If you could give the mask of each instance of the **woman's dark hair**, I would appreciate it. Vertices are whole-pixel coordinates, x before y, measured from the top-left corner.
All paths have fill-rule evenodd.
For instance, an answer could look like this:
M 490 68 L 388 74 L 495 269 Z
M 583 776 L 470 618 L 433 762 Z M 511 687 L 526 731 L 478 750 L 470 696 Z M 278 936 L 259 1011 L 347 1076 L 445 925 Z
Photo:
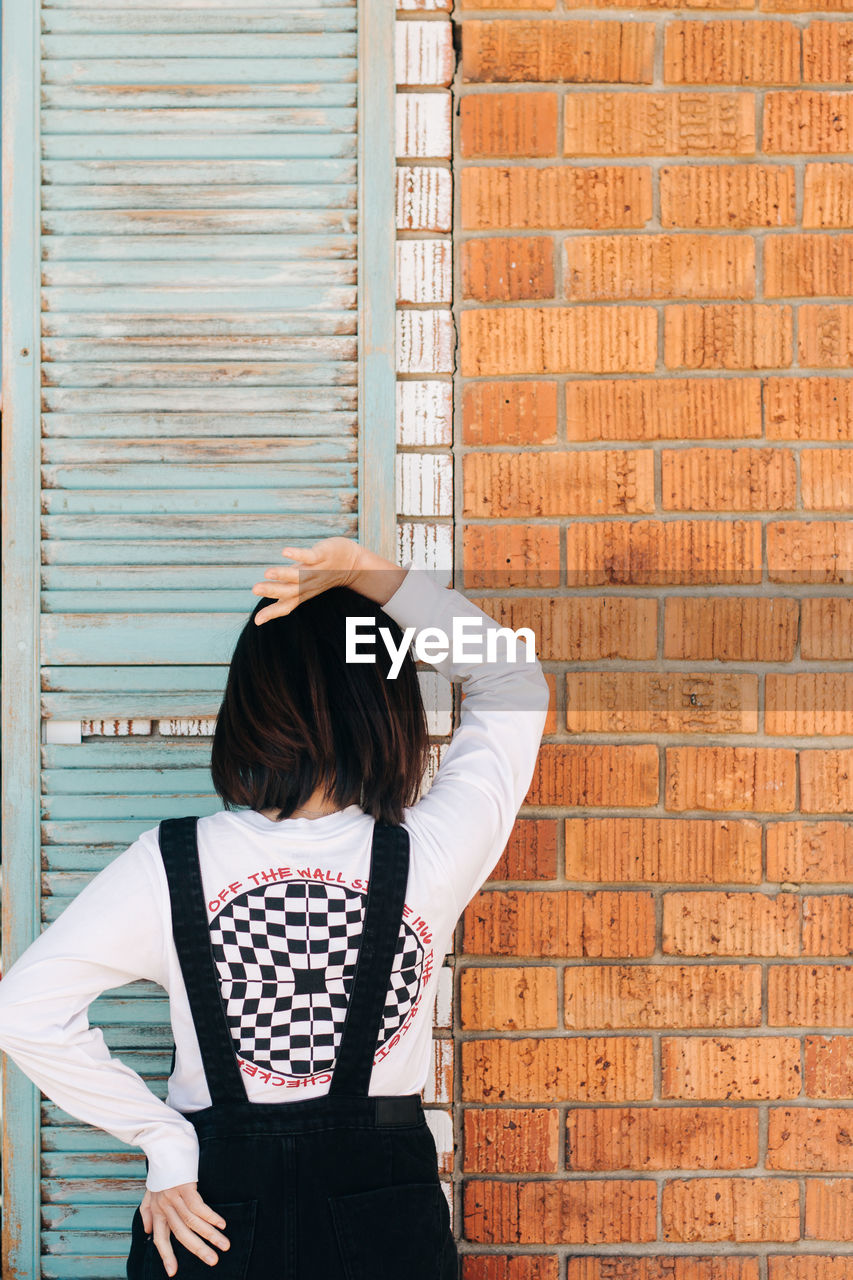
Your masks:
M 388 678 L 391 659 L 377 629 L 386 626 L 398 647 L 403 637 L 400 628 L 377 604 L 348 587 L 333 587 L 298 605 L 289 614 L 254 623 L 258 610 L 277 601 L 260 598 L 236 643 L 212 740 L 211 779 L 226 808 L 279 809 L 279 818 L 286 818 L 306 803 L 317 787 L 340 808 L 355 803 L 378 821 L 400 823 L 403 809 L 416 801 L 428 759 L 428 727 L 414 660 L 408 649 L 396 679 Z M 347 616 L 372 619 L 374 630 L 364 624 L 358 651 L 375 653 L 369 664 L 345 661 L 345 625 Z

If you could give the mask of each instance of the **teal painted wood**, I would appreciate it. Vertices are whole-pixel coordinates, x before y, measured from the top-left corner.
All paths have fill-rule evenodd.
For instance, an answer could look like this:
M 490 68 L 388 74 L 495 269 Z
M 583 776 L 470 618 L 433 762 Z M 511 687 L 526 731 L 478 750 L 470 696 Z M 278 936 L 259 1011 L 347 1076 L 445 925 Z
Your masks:
M 82 15 L 79 11 L 48 8 L 44 10 L 43 31 L 53 33 L 106 32 L 147 32 L 151 27 L 148 13 L 129 9 L 92 12 Z M 212 13 L 177 7 L 158 16 L 158 26 L 161 32 L 180 33 L 221 31 L 230 34 L 234 24 L 230 5 L 228 12 Z M 350 7 L 335 8 L 333 0 L 325 7 L 314 5 L 319 12 L 290 12 L 287 25 L 293 32 L 356 30 L 355 14 Z M 274 6 L 267 5 L 268 12 L 247 12 L 240 15 L 240 28 L 243 33 L 276 32 L 281 28 L 281 16 Z
M 359 531 L 363 543 L 390 559 L 397 559 L 395 462 L 396 458 L 395 307 L 396 303 L 395 144 L 394 0 L 359 0 L 359 170 L 358 187 L 359 243 L 358 302 L 360 343 L 359 356 L 359 474 L 367 479 L 360 486 Z
M 3 220 L 2 453 L 3 565 L 0 727 L 2 742 L 3 861 L 2 868 L 2 939 L 4 967 L 10 965 L 39 932 L 39 801 L 38 472 L 38 311 L 39 233 L 36 194 L 38 155 L 38 27 L 34 3 L 2 4 L 2 58 Z M 30 1280 L 40 1274 L 39 1195 L 39 1093 L 26 1076 L 3 1055 L 2 1069 L 3 1165 L 2 1274 L 5 1280 Z
M 7 964 L 102 867 L 163 816 L 222 808 L 209 783 L 209 739 L 109 738 L 66 747 L 38 741 L 43 719 L 210 720 L 216 713 L 233 644 L 256 599 L 249 589 L 285 543 L 356 531 L 376 549 L 394 555 L 394 12 L 389 0 L 264 0 L 168 0 L 19 0 L 4 7 L 6 174 L 4 284 L 11 323 L 4 337 L 4 488 L 9 492 L 4 593 L 4 959 Z M 8 1063 L 2 1076 L 5 1119 L 4 1280 L 123 1278 L 130 1213 L 142 1194 L 142 1154 L 63 1114 Z M 171 1047 L 167 1005 L 159 989 L 143 982 L 101 995 L 89 1013 L 111 1047 L 164 1097 Z

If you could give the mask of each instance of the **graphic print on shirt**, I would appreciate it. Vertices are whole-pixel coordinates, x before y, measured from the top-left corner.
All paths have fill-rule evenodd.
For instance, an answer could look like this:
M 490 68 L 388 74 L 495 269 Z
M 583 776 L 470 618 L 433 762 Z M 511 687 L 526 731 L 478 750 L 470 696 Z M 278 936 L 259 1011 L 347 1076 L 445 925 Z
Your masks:
M 244 1071 L 277 1074 L 282 1082 L 305 1083 L 333 1067 L 342 1034 L 362 934 L 367 895 L 367 881 L 355 879 L 348 883 L 340 873 L 277 868 L 232 884 L 207 905 L 217 913 L 210 922 L 211 943 L 230 1031 Z M 377 1061 L 384 1046 L 407 1028 L 432 969 L 431 933 L 407 906 L 401 926 L 378 1040 Z

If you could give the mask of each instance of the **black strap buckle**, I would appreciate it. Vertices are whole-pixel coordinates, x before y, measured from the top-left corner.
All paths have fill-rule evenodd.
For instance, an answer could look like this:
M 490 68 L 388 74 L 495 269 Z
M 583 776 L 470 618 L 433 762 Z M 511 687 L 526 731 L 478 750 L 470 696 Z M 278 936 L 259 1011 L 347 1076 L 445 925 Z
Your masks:
M 418 1123 L 422 1113 L 421 1099 L 419 1094 L 379 1097 L 375 1101 L 375 1120 L 378 1125 L 412 1125 Z

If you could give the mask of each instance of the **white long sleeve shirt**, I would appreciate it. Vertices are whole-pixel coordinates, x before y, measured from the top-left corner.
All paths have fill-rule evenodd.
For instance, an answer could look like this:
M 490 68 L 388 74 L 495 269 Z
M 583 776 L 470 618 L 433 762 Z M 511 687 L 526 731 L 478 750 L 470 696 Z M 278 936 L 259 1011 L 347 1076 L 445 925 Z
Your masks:
M 71 1115 L 143 1150 L 148 1160 L 146 1186 L 154 1192 L 198 1179 L 198 1144 L 195 1130 L 183 1114 L 211 1104 L 171 927 L 170 898 L 154 825 L 97 874 L 0 979 L 0 1046 L 45 1095 Z M 455 923 L 497 863 L 531 780 L 550 696 L 539 661 L 527 661 L 523 643 L 514 656 L 500 643 L 489 661 L 451 655 L 430 663 L 448 679 L 462 682 L 464 694 L 459 722 L 429 791 L 403 814 L 410 841 L 410 869 L 404 909 L 404 936 L 369 1085 L 370 1094 L 418 1093 L 426 1083 L 432 1060 L 432 1031 L 437 980 L 443 957 L 451 950 Z M 242 1012 L 242 1001 L 260 992 L 260 962 L 235 964 L 234 937 L 253 906 L 272 912 L 306 910 L 309 884 L 313 922 L 317 908 L 357 922 L 364 907 L 374 822 L 357 805 L 324 816 L 273 821 L 253 810 L 215 812 L 198 820 L 199 855 L 215 960 L 240 1068 L 250 1102 L 278 1102 L 321 1095 L 328 1091 L 334 1052 L 327 1048 L 294 1048 L 280 1029 L 275 1050 Z M 168 992 L 176 1054 L 165 1102 L 158 1098 L 135 1071 L 109 1052 L 100 1029 L 89 1025 L 87 1007 L 100 993 L 140 979 L 152 980 Z M 403 628 L 441 628 L 451 638 L 454 616 L 479 620 L 484 634 L 498 625 L 458 592 L 443 588 L 425 571 L 411 569 L 383 610 Z M 289 1009 L 310 1020 L 315 999 L 319 1029 L 323 995 L 292 997 L 293 981 L 278 947 L 270 1020 L 287 1020 Z M 341 988 L 340 950 L 329 949 L 328 986 Z M 467 652 L 484 655 L 471 628 Z

